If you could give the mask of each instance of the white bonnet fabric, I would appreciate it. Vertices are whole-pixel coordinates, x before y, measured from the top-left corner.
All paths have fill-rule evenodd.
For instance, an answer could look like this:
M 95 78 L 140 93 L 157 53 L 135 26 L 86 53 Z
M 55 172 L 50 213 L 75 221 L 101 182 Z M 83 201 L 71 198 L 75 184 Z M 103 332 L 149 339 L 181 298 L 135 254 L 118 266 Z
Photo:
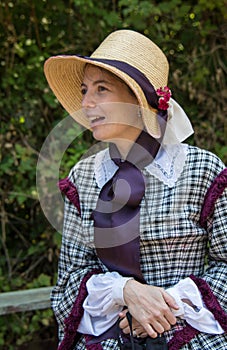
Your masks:
M 194 131 L 191 123 L 188 117 L 182 107 L 172 98 L 171 98 L 169 103 L 168 114 L 168 120 L 166 129 L 163 141 L 164 144 L 174 144 L 183 142 L 185 140 L 194 133 Z

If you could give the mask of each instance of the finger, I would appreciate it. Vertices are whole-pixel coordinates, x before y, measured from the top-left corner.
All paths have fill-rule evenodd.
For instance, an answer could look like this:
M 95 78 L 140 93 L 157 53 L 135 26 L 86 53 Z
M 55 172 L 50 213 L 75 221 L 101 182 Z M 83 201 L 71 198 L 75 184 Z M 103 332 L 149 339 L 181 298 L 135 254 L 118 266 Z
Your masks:
M 175 324 L 175 317 L 172 313 L 168 306 L 165 306 L 161 308 L 163 309 L 153 311 L 153 314 L 150 314 L 149 318 L 147 320 L 148 324 L 150 324 L 154 329 L 157 333 L 164 333 L 162 332 L 167 331 L 171 328 L 172 324 Z M 141 325 L 144 327 L 144 324 Z
M 127 318 L 123 318 L 119 323 L 119 327 L 122 329 L 126 328 L 127 326 L 128 328 L 128 323 Z
M 146 333 L 141 333 L 140 336 L 141 338 L 145 338 L 149 335 Z
M 162 306 L 160 309 L 156 310 L 153 311 L 153 314 L 150 319 L 150 323 L 154 326 L 156 321 L 164 327 L 164 330 L 168 330 L 170 329 L 172 325 L 176 324 L 176 320 L 177 321 L 175 316 L 167 304 L 163 305 Z M 157 329 L 158 332 L 161 332 L 159 331 L 161 330 Z
M 138 333 L 137 336 L 139 338 L 145 338 L 149 335 L 145 332 L 141 332 L 143 333 Z
M 165 330 L 165 327 L 164 329 L 163 325 L 156 321 L 157 322 L 152 323 L 152 327 L 154 331 L 158 334 L 162 334 Z M 167 331 L 169 329 L 168 327 Z
M 137 333 L 136 330 L 133 330 L 133 334 L 132 332 L 133 336 L 133 337 L 137 337 Z
M 179 308 L 179 307 L 174 298 L 169 294 L 163 290 L 162 291 L 162 295 L 165 301 L 171 309 L 172 308 L 178 310 Z
M 122 310 L 119 314 L 119 317 L 122 318 L 126 317 L 126 313 L 128 312 L 128 309 L 126 309 Z
M 177 320 L 175 316 L 174 316 L 172 312 L 168 313 L 165 315 L 165 317 L 166 319 L 171 326 L 176 324 Z
M 138 337 L 143 338 L 147 337 L 148 334 L 146 333 L 144 329 L 140 327 L 141 328 L 137 328 L 135 329 L 137 336 Z
M 144 328 L 146 332 L 148 335 L 149 336 L 152 338 L 156 338 L 158 335 L 158 334 L 150 324 L 146 324 L 148 325 L 144 326 Z
M 135 329 L 141 329 L 142 331 L 142 329 L 139 322 L 137 320 L 136 321 L 134 317 L 132 320 L 132 328 Z
M 157 316 L 154 318 L 150 318 L 149 323 L 145 324 L 142 324 L 143 328 L 148 334 L 150 336 L 153 338 L 157 337 L 158 334 L 161 334 L 165 332 L 166 331 L 170 330 L 171 326 L 168 321 L 164 317 L 160 315 L 159 317 Z
M 127 327 L 123 328 L 121 328 L 122 332 L 125 334 L 129 334 L 130 333 L 130 329 L 128 325 Z

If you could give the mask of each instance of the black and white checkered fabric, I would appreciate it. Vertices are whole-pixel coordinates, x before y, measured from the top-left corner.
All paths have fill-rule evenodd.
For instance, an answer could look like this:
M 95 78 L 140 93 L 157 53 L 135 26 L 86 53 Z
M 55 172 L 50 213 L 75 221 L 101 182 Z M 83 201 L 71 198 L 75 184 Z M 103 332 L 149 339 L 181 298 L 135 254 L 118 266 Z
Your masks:
M 168 187 L 144 169 L 143 172 L 147 180 L 145 195 L 141 204 L 140 219 L 141 263 L 141 269 L 148 284 L 166 288 L 172 286 L 182 279 L 187 277 L 191 274 L 205 279 L 218 299 L 223 308 L 227 313 L 227 189 L 216 203 L 214 215 L 208 223 L 207 233 L 199 224 L 199 218 L 205 194 L 212 181 L 225 166 L 214 154 L 189 145 L 189 150 L 183 171 L 173 187 Z M 96 183 L 94 175 L 94 161 L 96 157 L 92 156 L 79 162 L 72 170 L 70 174 L 70 179 L 76 186 L 79 193 L 81 209 L 81 217 L 73 204 L 66 197 L 65 204 L 65 217 L 61 252 L 59 262 L 59 274 L 57 283 L 51 294 L 52 306 L 59 325 L 59 336 L 61 341 L 63 334 L 64 320 L 70 312 L 76 297 L 81 280 L 89 270 L 102 266 L 95 254 L 93 243 L 93 222 L 90 216 L 96 204 L 100 190 Z M 227 350 L 227 335 L 210 335 L 201 333 L 181 349 L 200 350 Z M 113 340 L 102 341 L 103 349 L 118 349 L 117 343 Z M 168 341 L 173 335 L 175 329 L 179 329 L 184 325 L 184 321 L 179 321 L 173 329 L 165 333 Z M 85 349 L 83 336 L 74 349 Z

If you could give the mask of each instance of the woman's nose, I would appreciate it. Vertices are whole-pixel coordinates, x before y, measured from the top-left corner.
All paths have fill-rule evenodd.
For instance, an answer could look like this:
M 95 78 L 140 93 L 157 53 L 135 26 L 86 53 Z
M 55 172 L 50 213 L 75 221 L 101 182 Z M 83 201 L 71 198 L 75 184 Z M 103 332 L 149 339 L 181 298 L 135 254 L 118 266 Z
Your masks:
M 83 95 L 82 102 L 82 108 L 88 109 L 89 108 L 94 108 L 96 105 L 95 99 L 92 93 L 87 91 L 85 95 Z

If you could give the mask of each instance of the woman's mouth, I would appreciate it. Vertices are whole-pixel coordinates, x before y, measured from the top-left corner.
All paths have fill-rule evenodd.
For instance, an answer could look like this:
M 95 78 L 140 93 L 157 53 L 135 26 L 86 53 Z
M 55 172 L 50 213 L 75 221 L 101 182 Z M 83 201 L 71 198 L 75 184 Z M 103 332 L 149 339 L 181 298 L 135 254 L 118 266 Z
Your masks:
M 104 116 L 91 116 L 93 117 L 89 117 L 90 122 L 90 126 L 93 127 L 94 127 L 102 123 L 105 118 Z

